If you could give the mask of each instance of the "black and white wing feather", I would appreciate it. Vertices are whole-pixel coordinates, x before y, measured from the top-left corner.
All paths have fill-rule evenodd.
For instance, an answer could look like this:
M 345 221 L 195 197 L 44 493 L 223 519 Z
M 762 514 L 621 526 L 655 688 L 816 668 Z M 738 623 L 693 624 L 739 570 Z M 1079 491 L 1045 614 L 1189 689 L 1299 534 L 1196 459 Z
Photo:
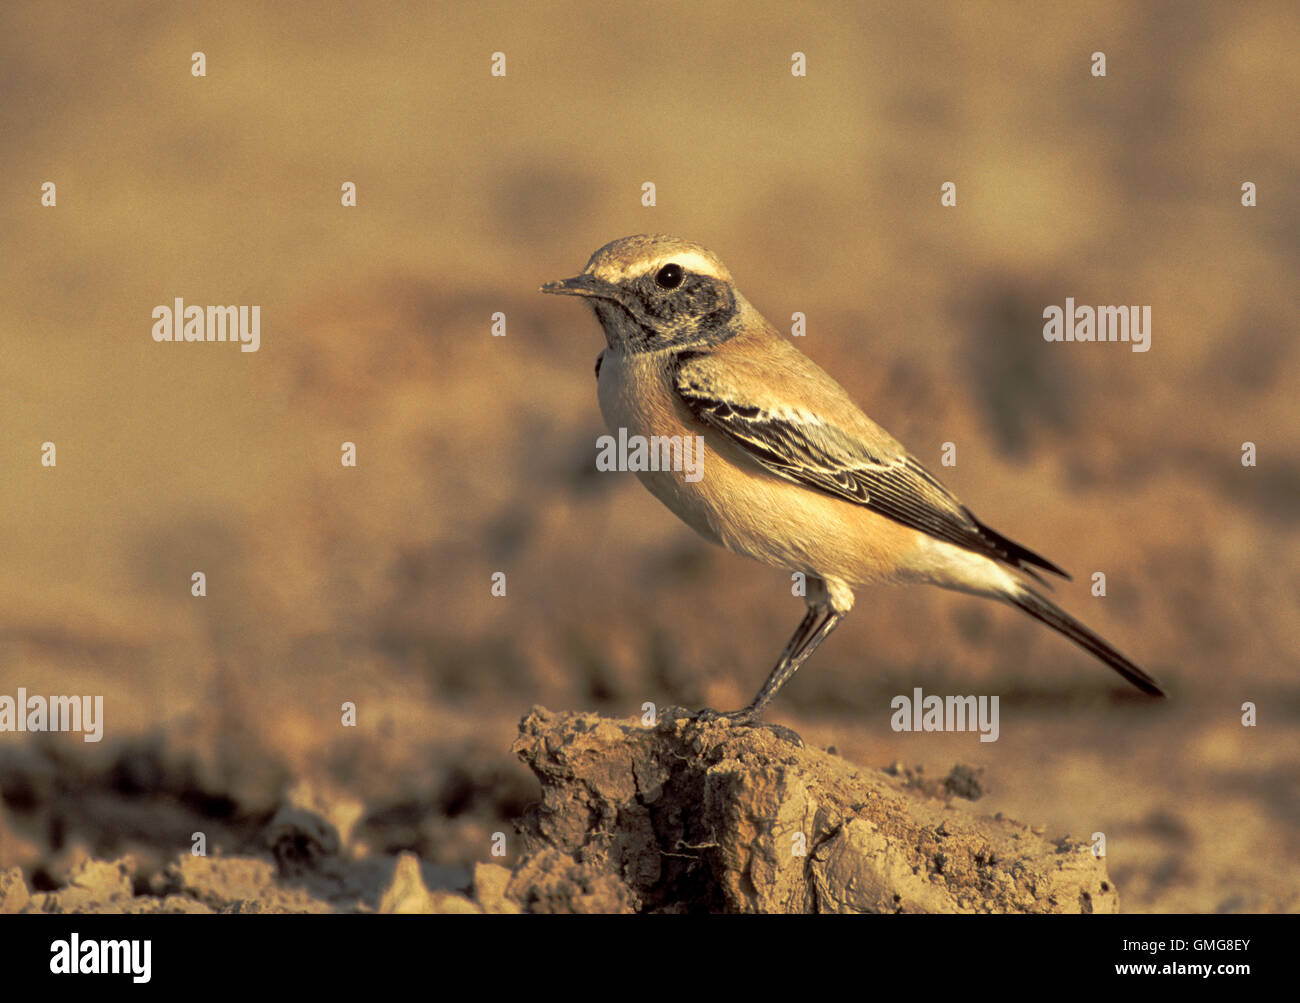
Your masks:
M 838 416 L 819 413 L 769 400 L 762 404 L 737 389 L 742 384 L 754 385 L 734 359 L 724 361 L 716 355 L 685 351 L 675 357 L 671 375 L 677 394 L 696 420 L 720 432 L 764 468 L 782 478 L 862 506 L 930 536 L 989 557 L 1041 579 L 1035 568 L 1070 578 L 1061 568 L 985 526 L 912 456 L 856 408 L 836 383 L 815 367 L 790 372 L 781 383 L 785 400 L 827 399 Z M 800 393 L 799 381 L 816 382 L 815 394 Z M 827 383 L 835 392 L 829 397 Z

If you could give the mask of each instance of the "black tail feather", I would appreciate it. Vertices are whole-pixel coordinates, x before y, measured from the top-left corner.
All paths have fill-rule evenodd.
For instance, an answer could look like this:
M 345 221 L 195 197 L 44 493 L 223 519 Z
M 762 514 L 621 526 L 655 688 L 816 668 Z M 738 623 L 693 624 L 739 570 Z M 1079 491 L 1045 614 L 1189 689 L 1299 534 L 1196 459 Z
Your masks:
M 1157 681 L 1100 637 L 1044 597 L 1026 587 L 1022 586 L 1019 592 L 1004 596 L 1009 602 L 1056 630 L 1112 668 L 1132 684 L 1144 692 L 1156 696 L 1166 696 Z
M 1031 550 L 1011 540 L 992 529 L 966 510 L 967 514 L 977 526 L 980 534 L 995 548 L 1007 563 L 1019 570 L 1025 571 L 1044 584 L 1048 584 L 1031 569 L 1039 568 L 1071 581 L 1073 577 L 1058 566 Z

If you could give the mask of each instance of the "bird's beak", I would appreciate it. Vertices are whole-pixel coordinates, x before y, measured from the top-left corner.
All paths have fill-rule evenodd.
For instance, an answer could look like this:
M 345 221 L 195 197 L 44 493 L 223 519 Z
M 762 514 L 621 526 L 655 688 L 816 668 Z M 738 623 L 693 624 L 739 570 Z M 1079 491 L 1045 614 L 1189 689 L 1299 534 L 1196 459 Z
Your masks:
M 546 283 L 539 290 L 544 293 L 610 299 L 617 299 L 613 285 L 586 273 L 574 277 Z

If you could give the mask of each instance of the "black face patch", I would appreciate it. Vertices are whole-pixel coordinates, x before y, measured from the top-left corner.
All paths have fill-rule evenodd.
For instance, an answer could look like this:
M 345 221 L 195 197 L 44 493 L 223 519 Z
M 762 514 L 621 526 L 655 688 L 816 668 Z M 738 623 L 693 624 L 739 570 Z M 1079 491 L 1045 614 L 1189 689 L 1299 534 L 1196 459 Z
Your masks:
M 728 284 L 711 276 L 685 271 L 678 285 L 670 289 L 663 288 L 654 274 L 644 275 L 627 285 L 632 312 L 642 314 L 637 319 L 649 334 L 666 344 L 676 342 L 714 339 L 733 319 L 737 310 L 734 293 Z
M 654 329 L 646 324 L 637 311 L 626 306 L 621 301 L 592 299 L 591 304 L 606 336 L 607 343 L 612 347 L 621 345 L 634 352 L 650 351 L 663 346 L 656 341 L 662 341 Z

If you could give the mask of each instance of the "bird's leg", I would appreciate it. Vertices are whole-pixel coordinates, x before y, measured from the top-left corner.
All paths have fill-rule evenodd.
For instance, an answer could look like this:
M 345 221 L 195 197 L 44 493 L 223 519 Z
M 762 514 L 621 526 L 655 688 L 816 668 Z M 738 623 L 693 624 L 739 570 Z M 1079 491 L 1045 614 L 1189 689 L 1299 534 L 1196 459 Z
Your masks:
M 846 615 L 834 610 L 830 605 L 820 603 L 809 608 L 762 687 L 748 706 L 741 710 L 721 714 L 736 723 L 749 724 L 757 722 L 766 707 L 785 683 L 791 678 Z
M 823 580 L 808 576 L 809 593 L 806 598 L 808 609 L 762 687 L 748 706 L 738 711 L 720 712 L 707 708 L 694 712 L 678 707 L 665 708 L 661 715 L 669 721 L 681 719 L 711 721 L 725 718 L 737 724 L 767 728 L 797 745 L 802 746 L 803 742 L 795 732 L 781 726 L 760 723 L 762 712 L 782 687 L 799 669 L 846 615 L 852 606 L 852 595 L 839 588 L 833 595 Z

